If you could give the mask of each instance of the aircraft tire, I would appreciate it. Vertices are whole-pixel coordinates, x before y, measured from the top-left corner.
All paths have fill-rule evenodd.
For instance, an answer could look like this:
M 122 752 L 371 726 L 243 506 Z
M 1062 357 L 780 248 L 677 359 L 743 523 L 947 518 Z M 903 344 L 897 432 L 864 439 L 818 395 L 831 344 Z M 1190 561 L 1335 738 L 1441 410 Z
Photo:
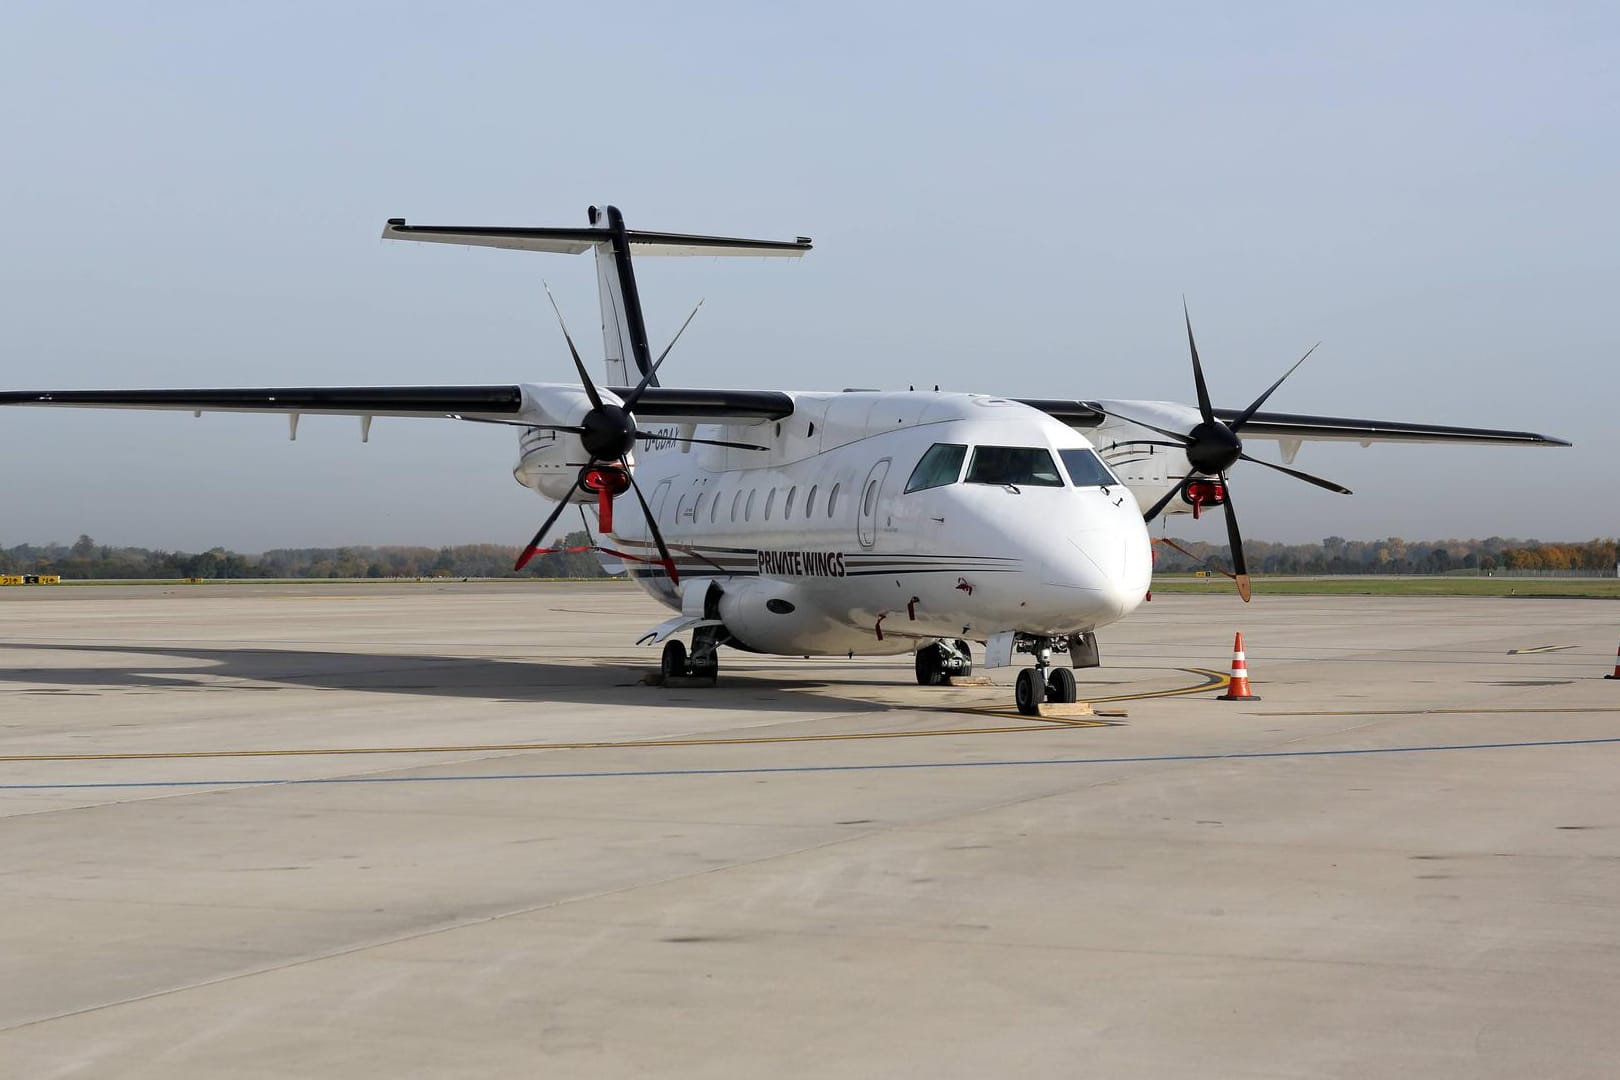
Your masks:
M 957 639 L 954 643 L 956 648 L 964 658 L 960 669 L 951 674 L 965 678 L 971 676 L 973 672 L 972 654 L 970 643 L 964 639 Z
M 917 649 L 915 656 L 915 673 L 917 684 L 927 686 L 936 686 L 944 683 L 946 676 L 944 669 L 942 650 L 936 643 Z
M 665 643 L 661 659 L 661 673 L 665 678 L 683 676 L 688 673 L 687 651 L 683 642 L 678 639 L 672 638 Z
M 1015 702 L 1020 713 L 1029 716 L 1038 716 L 1040 706 L 1045 690 L 1040 672 L 1034 668 L 1024 668 L 1019 672 L 1015 685 Z
M 1046 694 L 1048 700 L 1054 703 L 1074 703 L 1077 699 L 1077 684 L 1072 670 L 1068 668 L 1054 668 L 1050 674 Z

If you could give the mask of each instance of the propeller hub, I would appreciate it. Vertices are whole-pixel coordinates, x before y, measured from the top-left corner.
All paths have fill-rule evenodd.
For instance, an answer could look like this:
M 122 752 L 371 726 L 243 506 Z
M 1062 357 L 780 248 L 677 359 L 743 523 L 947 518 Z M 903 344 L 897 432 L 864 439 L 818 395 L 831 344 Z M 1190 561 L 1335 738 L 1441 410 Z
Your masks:
M 593 460 L 606 461 L 622 460 L 634 447 L 636 430 L 632 417 L 622 408 L 613 404 L 605 403 L 587 412 L 581 424 L 583 431 L 580 437 L 582 444 Z
M 1205 475 L 1218 475 L 1227 472 L 1242 454 L 1243 444 L 1236 434 L 1225 424 L 1217 420 L 1209 420 L 1199 424 L 1190 431 L 1186 454 L 1189 463 L 1196 471 Z

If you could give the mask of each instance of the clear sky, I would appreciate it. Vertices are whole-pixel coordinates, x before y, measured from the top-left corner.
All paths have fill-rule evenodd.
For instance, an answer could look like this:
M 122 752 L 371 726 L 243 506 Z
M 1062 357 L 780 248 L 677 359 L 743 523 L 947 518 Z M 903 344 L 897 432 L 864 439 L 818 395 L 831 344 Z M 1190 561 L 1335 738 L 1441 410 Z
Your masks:
M 580 341 L 600 349 L 590 259 L 379 241 L 387 216 L 441 224 L 582 225 L 588 203 L 616 202 L 635 228 L 816 239 L 803 262 L 665 259 L 637 268 L 654 343 L 667 339 L 699 296 L 708 302 L 663 371 L 669 384 L 799 389 L 924 385 L 1022 396 L 1193 398 L 1179 305 L 1188 296 L 1216 404 L 1241 408 L 1318 338 L 1324 345 L 1270 403 L 1277 410 L 1539 430 L 1575 441 L 1574 450 L 1306 446 L 1297 465 L 1357 489 L 1348 499 L 1249 467 L 1234 482 L 1246 535 L 1258 539 L 1503 536 L 1580 539 L 1614 534 L 1620 374 L 1620 8 L 1597 4 L 885 5 L 186 3 L 10 2 L 0 9 L 0 382 L 10 388 L 564 381 L 572 369 L 540 287 L 549 279 Z M 1 545 L 76 538 L 185 549 L 525 540 L 547 507 L 511 481 L 512 432 L 445 421 L 380 419 L 362 447 L 356 420 L 306 417 L 293 444 L 280 417 L 16 409 L 0 412 Z M 1220 522 L 1175 520 L 1175 533 L 1220 541 Z

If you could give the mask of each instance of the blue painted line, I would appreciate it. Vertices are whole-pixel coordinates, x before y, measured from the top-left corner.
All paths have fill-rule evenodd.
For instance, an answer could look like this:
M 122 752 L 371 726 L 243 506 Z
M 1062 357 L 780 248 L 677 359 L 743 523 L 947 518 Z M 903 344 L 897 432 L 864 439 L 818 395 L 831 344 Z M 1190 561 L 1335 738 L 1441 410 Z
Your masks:
M 231 779 L 33 784 L 0 784 L 0 791 L 234 787 L 306 785 L 347 785 L 420 783 L 697 776 L 727 776 L 909 770 L 1065 766 L 1286 759 L 1601 745 L 1620 744 L 1620 737 L 1317 750 L 1158 755 L 1090 758 L 1018 759 L 958 762 L 933 762 L 737 768 L 551 772 L 422 776 L 380 776 L 313 778 Z

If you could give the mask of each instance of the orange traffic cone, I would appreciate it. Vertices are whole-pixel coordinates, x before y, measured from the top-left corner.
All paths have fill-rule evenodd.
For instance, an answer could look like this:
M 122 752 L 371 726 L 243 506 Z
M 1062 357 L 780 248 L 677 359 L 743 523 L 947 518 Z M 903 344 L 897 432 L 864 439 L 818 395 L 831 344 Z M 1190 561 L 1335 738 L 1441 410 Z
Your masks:
M 1617 657 L 1614 673 L 1605 676 L 1606 679 L 1615 680 L 1620 680 L 1620 648 L 1617 648 Z
M 1241 632 L 1235 634 L 1234 649 L 1234 656 L 1228 693 L 1219 696 L 1217 700 L 1260 700 L 1258 696 L 1250 692 L 1245 655 Z

